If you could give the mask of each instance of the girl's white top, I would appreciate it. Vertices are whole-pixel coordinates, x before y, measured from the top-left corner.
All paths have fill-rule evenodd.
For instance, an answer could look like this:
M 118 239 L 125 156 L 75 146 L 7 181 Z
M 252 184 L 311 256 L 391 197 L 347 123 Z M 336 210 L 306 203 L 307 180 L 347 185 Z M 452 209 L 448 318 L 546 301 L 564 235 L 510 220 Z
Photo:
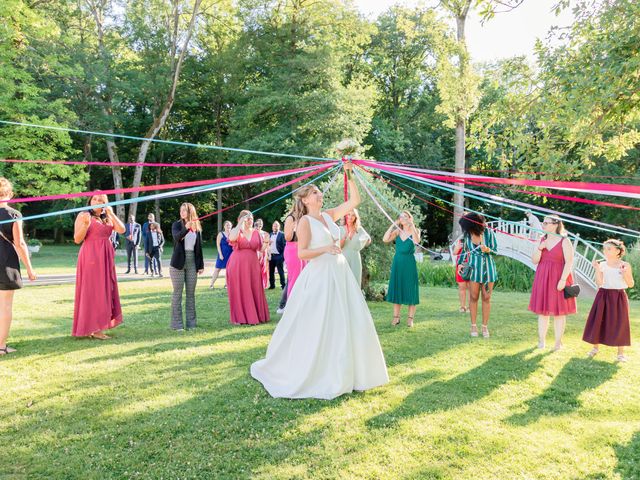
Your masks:
M 619 267 L 611 267 L 607 265 L 606 261 L 599 263 L 600 270 L 603 274 L 603 284 L 601 288 L 618 290 L 629 288 L 625 280 L 624 280 L 622 272 Z

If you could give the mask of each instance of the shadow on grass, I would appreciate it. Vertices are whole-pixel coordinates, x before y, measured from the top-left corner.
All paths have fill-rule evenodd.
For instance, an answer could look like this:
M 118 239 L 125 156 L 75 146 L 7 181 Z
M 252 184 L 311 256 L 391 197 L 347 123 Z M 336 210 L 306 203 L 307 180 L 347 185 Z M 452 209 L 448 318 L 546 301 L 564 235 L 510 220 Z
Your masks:
M 586 358 L 572 358 L 564 366 L 548 387 L 538 396 L 526 402 L 528 408 L 526 412 L 513 415 L 505 421 L 513 424 L 522 426 L 534 423 L 544 416 L 560 416 L 578 410 L 581 405 L 579 397 L 583 392 L 594 389 L 611 379 L 618 369 L 618 365 Z
M 12 427 L 0 432 L 0 442 L 12 447 L 0 450 L 0 463 L 9 467 L 4 473 L 27 478 L 225 478 L 234 479 L 251 478 L 265 469 L 272 470 L 284 462 L 299 463 L 317 445 L 323 442 L 331 427 L 324 423 L 320 415 L 318 424 L 308 424 L 305 419 L 327 408 L 336 408 L 344 402 L 361 394 L 340 397 L 334 401 L 273 399 L 248 373 L 248 365 L 265 350 L 261 347 L 199 357 L 186 361 L 180 357 L 155 365 L 151 362 L 133 372 L 126 366 L 113 370 L 107 376 L 93 370 L 80 379 L 65 379 L 58 388 L 35 400 L 33 405 L 20 407 Z
M 465 372 L 447 381 L 437 381 L 416 389 L 406 397 L 402 403 L 392 410 L 367 420 L 367 426 L 371 428 L 381 428 L 396 424 L 403 420 L 427 413 L 451 410 L 477 401 L 485 397 L 502 385 L 510 381 L 522 381 L 534 372 L 540 365 L 543 355 L 527 356 L 532 353 L 534 349 L 528 349 L 512 355 L 497 355 L 491 358 L 481 365 Z M 433 373 L 429 371 L 427 377 L 432 377 Z
M 640 478 L 640 430 L 633 435 L 633 436 L 630 442 L 625 445 L 616 445 L 614 448 L 616 454 L 618 458 L 618 462 L 614 471 L 619 474 L 622 480 L 636 480 Z

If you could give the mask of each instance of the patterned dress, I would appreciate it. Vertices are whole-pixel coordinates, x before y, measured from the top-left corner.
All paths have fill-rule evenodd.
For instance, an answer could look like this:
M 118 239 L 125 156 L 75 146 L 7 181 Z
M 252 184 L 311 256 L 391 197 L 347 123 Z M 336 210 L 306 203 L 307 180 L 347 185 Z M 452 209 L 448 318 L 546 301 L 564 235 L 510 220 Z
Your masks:
M 463 263 L 468 261 L 472 268 L 472 273 L 469 281 L 484 284 L 495 282 L 498 278 L 497 269 L 492 255 L 497 254 L 497 243 L 495 235 L 490 229 L 486 228 L 483 233 L 483 244 L 492 250 L 488 253 L 483 253 L 479 245 L 473 243 L 469 234 L 464 234 L 463 243 Z

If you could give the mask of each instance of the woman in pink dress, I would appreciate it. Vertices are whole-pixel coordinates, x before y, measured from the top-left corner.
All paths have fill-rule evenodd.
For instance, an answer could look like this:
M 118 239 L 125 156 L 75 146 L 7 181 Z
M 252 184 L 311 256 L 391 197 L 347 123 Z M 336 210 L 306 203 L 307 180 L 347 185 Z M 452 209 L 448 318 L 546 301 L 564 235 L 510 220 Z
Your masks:
M 268 322 L 270 318 L 262 280 L 260 265 L 257 254 L 263 247 L 263 240 L 258 231 L 253 228 L 253 217 L 250 211 L 244 210 L 239 215 L 237 226 L 230 231 L 229 241 L 234 250 L 227 264 L 227 288 L 230 310 L 230 323 L 235 324 L 256 324 Z
M 82 243 L 78 258 L 72 335 L 76 337 L 88 337 L 104 340 L 111 338 L 102 331 L 113 328 L 122 323 L 122 314 L 117 283 L 114 258 L 114 250 L 110 241 L 113 230 L 123 235 L 126 227 L 114 213 L 111 207 L 103 207 L 80 213 L 76 219 L 74 230 L 74 240 L 76 244 Z M 98 194 L 90 198 L 89 205 L 99 205 L 109 203 L 106 195 Z
M 538 348 L 545 348 L 547 330 L 550 316 L 554 316 L 555 344 L 554 351 L 562 348 L 562 337 L 566 323 L 566 315 L 576 313 L 576 298 L 564 298 L 564 286 L 572 284 L 573 247 L 566 235 L 563 223 L 557 215 L 552 215 L 544 218 L 542 227 L 546 234 L 540 239 L 532 257 L 533 264 L 537 264 L 529 306 L 529 310 L 538 314 L 538 327 L 539 339 Z
M 303 215 L 304 207 L 300 198 L 296 195 L 294 198 L 294 203 L 291 211 L 285 219 L 284 230 L 286 243 L 284 253 L 284 258 L 287 271 L 287 298 L 290 293 L 297 279 L 306 263 L 298 257 L 298 249 L 296 229 L 299 221 Z
M 263 231 L 264 224 L 262 219 L 257 219 L 255 223 L 255 228 L 258 232 L 263 242 L 262 248 L 258 251 L 258 255 L 261 271 L 261 276 L 263 284 L 263 288 L 267 289 L 269 285 L 269 263 L 270 259 L 268 254 L 269 250 L 268 250 L 270 238 L 267 232 Z

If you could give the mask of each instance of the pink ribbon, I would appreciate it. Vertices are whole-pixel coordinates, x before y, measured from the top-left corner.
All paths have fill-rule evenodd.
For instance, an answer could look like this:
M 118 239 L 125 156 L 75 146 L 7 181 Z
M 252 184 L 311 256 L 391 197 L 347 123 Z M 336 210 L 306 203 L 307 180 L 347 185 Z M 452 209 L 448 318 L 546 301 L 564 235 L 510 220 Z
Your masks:
M 258 163 L 254 164 L 244 163 L 162 163 L 118 162 L 80 161 L 54 160 L 36 160 L 14 159 L 0 159 L 0 162 L 9 163 L 27 163 L 40 164 L 63 165 L 84 165 L 110 167 L 135 167 L 139 166 L 158 167 L 186 167 L 190 168 L 207 167 L 261 167 L 282 166 L 288 164 L 266 163 Z M 313 162 L 307 161 L 302 163 L 324 164 L 324 162 Z
M 329 164 L 325 166 L 324 165 L 317 169 L 294 179 L 286 182 L 276 187 L 270 189 L 259 194 L 232 205 L 207 214 L 198 218 L 201 220 L 223 212 L 235 207 L 240 204 L 263 196 L 268 194 L 299 182 L 324 171 L 334 166 L 334 164 Z
M 376 162 L 372 162 L 364 160 L 354 160 L 353 162 L 373 168 L 384 169 L 393 172 L 406 174 L 408 172 L 417 177 L 464 184 L 470 181 L 512 185 L 521 185 L 575 191 L 582 191 L 586 193 L 607 194 L 618 196 L 640 198 L 640 186 L 619 184 L 615 184 L 584 182 L 574 182 L 518 179 L 511 179 L 464 174 L 402 167 L 394 167 Z M 425 171 L 433 173 L 422 173 Z
M 318 166 L 306 167 L 302 168 L 255 174 L 214 179 L 175 183 L 169 184 L 154 185 L 97 191 L 81 192 L 33 197 L 16 198 L 9 200 L 9 203 L 25 203 L 29 202 L 89 197 L 99 194 L 111 194 L 175 189 L 187 187 L 210 185 L 232 181 L 241 180 L 247 180 L 257 178 L 265 178 L 270 179 L 297 173 L 301 173 L 311 171 L 315 172 L 335 165 L 334 163 L 324 164 Z

